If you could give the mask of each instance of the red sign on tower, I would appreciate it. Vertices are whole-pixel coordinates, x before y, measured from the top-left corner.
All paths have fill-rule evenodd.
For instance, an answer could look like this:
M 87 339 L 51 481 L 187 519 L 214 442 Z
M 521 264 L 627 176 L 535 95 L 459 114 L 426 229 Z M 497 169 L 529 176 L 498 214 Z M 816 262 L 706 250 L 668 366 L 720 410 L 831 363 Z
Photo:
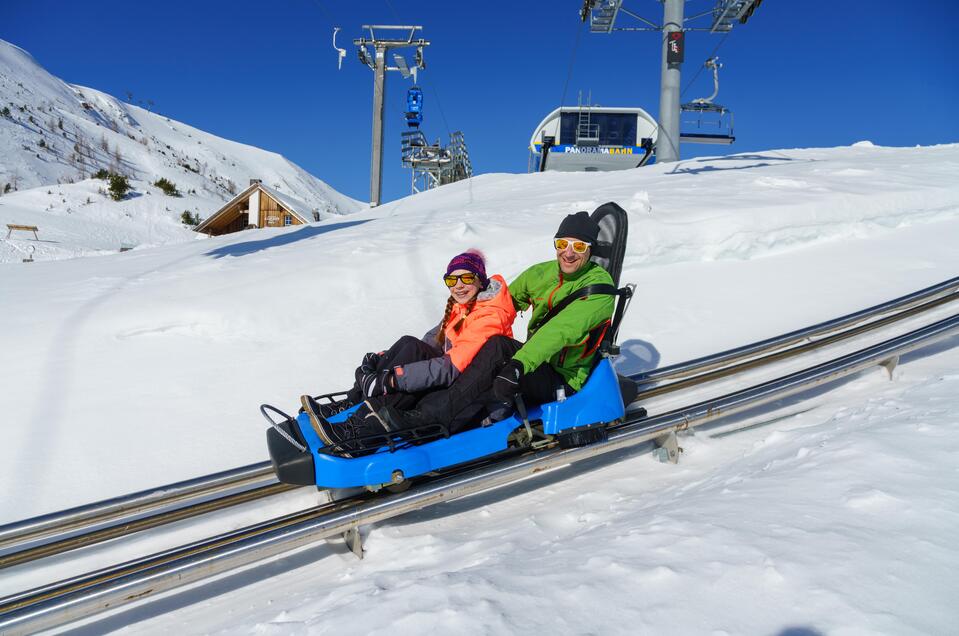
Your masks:
M 684 32 L 680 31 L 676 31 L 667 33 L 667 64 L 679 64 L 684 62 Z

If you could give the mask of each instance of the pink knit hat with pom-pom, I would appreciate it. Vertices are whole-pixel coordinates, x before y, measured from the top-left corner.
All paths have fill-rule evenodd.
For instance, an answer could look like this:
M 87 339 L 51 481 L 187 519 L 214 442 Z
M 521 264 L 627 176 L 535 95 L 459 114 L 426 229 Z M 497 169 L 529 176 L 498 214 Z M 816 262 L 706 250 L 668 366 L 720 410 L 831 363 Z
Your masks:
M 485 289 L 488 283 L 488 278 L 486 272 L 484 255 L 476 249 L 470 249 L 463 253 L 456 255 L 449 263 L 447 267 L 446 274 L 447 275 L 456 270 L 463 269 L 476 274 L 480 279 L 481 287 Z

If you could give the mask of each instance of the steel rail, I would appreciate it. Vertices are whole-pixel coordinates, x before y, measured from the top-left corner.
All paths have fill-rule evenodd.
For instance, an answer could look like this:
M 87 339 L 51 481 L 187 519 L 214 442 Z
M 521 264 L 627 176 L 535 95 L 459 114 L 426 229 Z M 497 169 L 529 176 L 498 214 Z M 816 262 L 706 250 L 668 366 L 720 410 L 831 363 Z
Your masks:
M 269 462 L 265 461 L 226 471 L 26 520 L 0 527 L 0 549 L 8 553 L 0 557 L 1 569 L 202 514 L 215 511 L 276 494 L 295 487 L 278 485 Z M 728 351 L 631 377 L 640 382 L 654 382 L 650 377 L 665 374 L 657 380 L 673 377 L 683 378 L 639 392 L 636 402 L 718 379 L 807 352 L 919 314 L 959 298 L 959 276 L 905 296 L 801 330 Z M 834 331 L 895 310 L 902 311 L 871 322 L 784 350 L 791 342 Z M 88 529 L 115 521 L 145 514 L 156 510 L 151 516 L 92 530 Z M 228 496 L 210 497 L 239 488 L 249 489 Z M 45 538 L 51 541 L 17 550 L 17 547 L 31 544 Z M 745 358 L 752 358 L 737 364 L 731 363 Z M 753 357 L 771 350 L 769 355 Z
M 270 463 L 266 461 L 220 472 L 209 475 L 113 498 L 0 526 L 0 549 L 40 539 L 55 534 L 61 534 L 126 517 L 142 514 L 158 508 L 206 497 L 232 489 L 247 487 L 251 489 L 276 482 Z
M 959 290 L 959 277 L 955 277 L 942 282 L 886 302 L 808 327 L 718 353 L 660 368 L 642 374 L 636 380 L 644 384 L 685 377 L 706 371 L 796 343 L 800 341 L 850 326 L 891 311 L 907 308 L 939 295 L 953 293 Z
M 788 348 L 781 348 L 771 353 L 739 362 L 656 386 L 639 392 L 634 403 L 733 375 L 769 364 L 798 356 L 869 332 L 924 313 L 959 299 L 959 293 L 952 293 L 945 296 L 941 296 L 923 304 L 913 306 L 901 311 L 867 323 L 857 325 L 845 330 Z M 630 376 L 635 380 L 639 376 Z
M 271 484 L 177 508 L 163 509 L 153 515 L 128 521 L 0 555 L 0 570 L 148 529 L 238 505 L 291 490 L 297 487 L 276 483 Z M 926 312 L 959 298 L 959 294 L 953 293 L 858 326 L 787 349 L 781 349 L 770 354 L 697 375 L 667 383 L 639 392 L 634 403 L 726 377 L 799 355 L 894 323 Z M 264 462 L 265 481 L 273 476 L 268 462 Z M 179 492 L 179 498 L 196 494 Z M 257 469 L 261 465 L 250 465 L 246 469 Z M 229 487 L 230 481 L 222 482 L 221 487 Z M 163 502 L 152 502 L 158 505 Z
M 138 532 L 217 511 L 230 507 L 272 496 L 297 488 L 297 486 L 275 482 L 266 486 L 262 486 L 183 507 L 166 510 L 154 515 L 101 528 L 63 539 L 0 555 L 0 570 L 132 534 Z
M 497 487 L 565 465 L 652 440 L 668 432 L 691 428 L 815 388 L 959 333 L 959 313 L 906 334 L 789 375 L 658 416 L 624 424 L 612 430 L 607 441 L 571 449 L 555 448 L 503 461 L 484 468 L 422 484 L 414 484 L 408 492 L 362 501 L 353 501 L 297 513 L 147 557 L 17 594 L 0 600 L 0 631 L 18 634 L 56 627 L 294 550 L 354 528 Z

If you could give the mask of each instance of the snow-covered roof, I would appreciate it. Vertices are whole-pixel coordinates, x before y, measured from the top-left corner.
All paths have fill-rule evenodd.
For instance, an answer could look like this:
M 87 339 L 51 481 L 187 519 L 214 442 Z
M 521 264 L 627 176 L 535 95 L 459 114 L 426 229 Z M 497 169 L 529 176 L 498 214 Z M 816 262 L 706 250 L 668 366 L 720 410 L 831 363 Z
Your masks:
M 304 223 L 309 223 L 313 221 L 312 208 L 307 204 L 291 196 L 272 188 L 261 183 L 256 185 L 290 212 L 296 216 Z
M 250 197 L 255 190 L 259 189 L 275 200 L 287 211 L 304 224 L 313 222 L 312 207 L 297 199 L 261 183 L 254 183 L 228 201 L 224 205 L 194 229 L 198 232 L 202 232 L 217 220 L 217 218 L 226 213 L 238 202 Z

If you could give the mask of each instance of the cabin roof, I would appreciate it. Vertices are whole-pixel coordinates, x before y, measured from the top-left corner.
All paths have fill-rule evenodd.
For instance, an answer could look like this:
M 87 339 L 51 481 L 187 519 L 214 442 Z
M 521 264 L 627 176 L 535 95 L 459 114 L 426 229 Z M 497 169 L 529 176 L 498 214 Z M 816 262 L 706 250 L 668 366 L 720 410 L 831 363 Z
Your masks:
M 198 232 L 202 232 L 209 226 L 214 224 L 219 217 L 224 214 L 236 203 L 250 197 L 255 190 L 259 189 L 275 200 L 278 204 L 304 224 L 313 222 L 311 207 L 305 203 L 272 187 L 259 183 L 253 183 L 228 201 L 219 209 L 194 229 Z

